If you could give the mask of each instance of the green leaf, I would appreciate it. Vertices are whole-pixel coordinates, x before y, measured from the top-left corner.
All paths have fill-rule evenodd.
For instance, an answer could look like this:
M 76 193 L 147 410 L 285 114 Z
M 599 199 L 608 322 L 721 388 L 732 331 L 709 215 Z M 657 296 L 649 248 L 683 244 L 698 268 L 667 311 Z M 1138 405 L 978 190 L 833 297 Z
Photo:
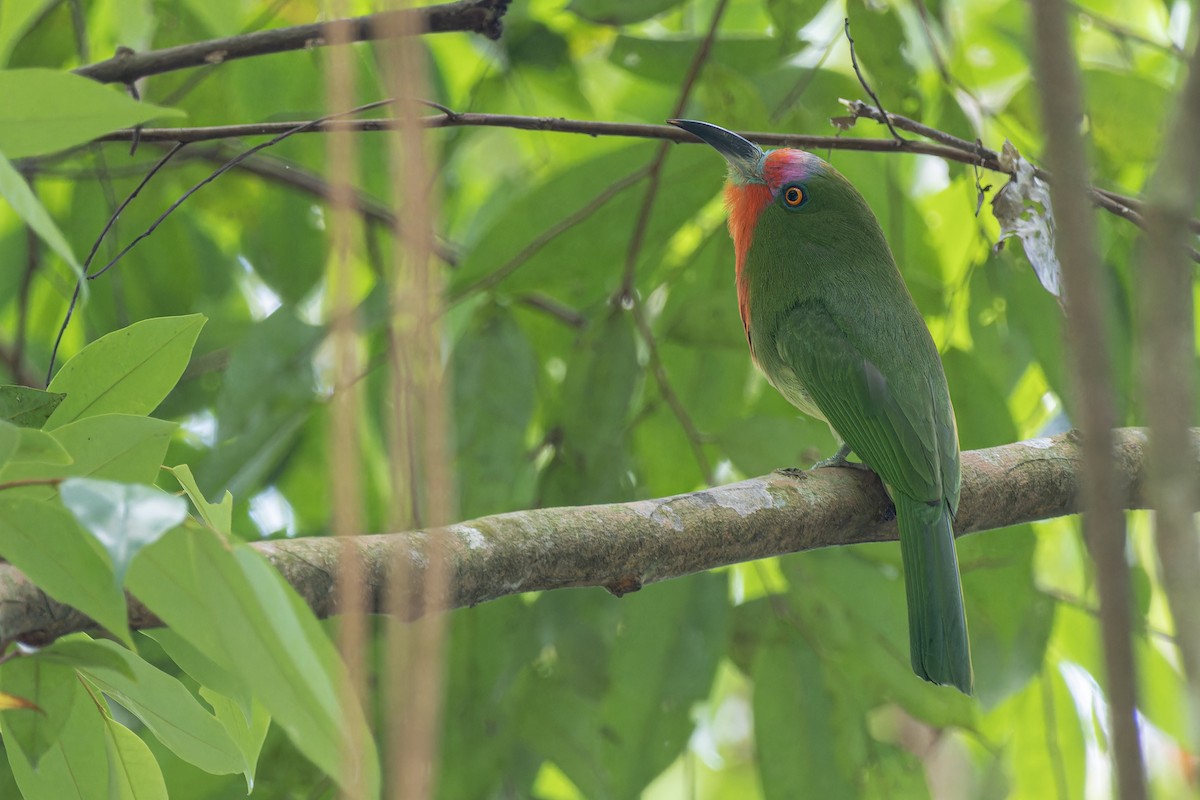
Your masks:
M 120 671 L 101 666 L 80 667 L 80 672 L 94 685 L 140 719 L 159 741 L 181 758 L 208 772 L 215 774 L 237 773 L 243 770 L 241 754 L 221 723 L 209 713 L 179 681 L 150 664 L 131 651 L 105 641 L 98 641 L 97 645 L 105 647 L 124 661 L 132 678 Z
M 0 386 L 0 419 L 21 427 L 34 428 L 41 428 L 49 417 L 66 396 L 62 393 L 50 392 L 23 386 Z
M 66 398 L 45 423 L 48 430 L 83 418 L 109 413 L 143 415 L 151 413 L 175 386 L 187 365 L 195 342 L 206 319 L 201 313 L 177 317 L 167 317 L 145 320 L 106 335 L 88 345 L 65 364 L 50 384 L 49 390 L 68 394 Z
M 82 276 L 83 270 L 66 238 L 21 174 L 17 172 L 4 153 L 0 150 L 0 194 L 5 198 L 16 213 L 54 252 L 68 264 L 77 276 Z
M 724 575 L 704 573 L 681 580 L 655 584 L 623 601 L 625 614 L 610 656 L 610 688 L 603 700 L 600 716 L 600 739 L 605 766 L 616 797 L 634 797 L 682 752 L 692 731 L 691 708 L 708 696 L 724 646 L 729 615 L 727 580 Z
M 208 526 L 221 533 L 232 536 L 232 512 L 233 498 L 231 493 L 227 490 L 219 504 L 214 504 L 207 501 L 197 484 L 189 466 L 184 464 L 167 469 L 179 482 L 197 510 L 203 520 Z
M 242 773 L 247 781 L 247 793 L 253 793 L 256 769 L 260 753 L 270 726 L 271 717 L 260 703 L 255 702 L 250 714 L 246 715 L 238 702 L 203 685 L 200 690 L 202 696 L 212 708 L 217 719 L 222 724 L 242 756 L 243 764 Z
M 73 693 L 69 714 L 54 746 L 47 750 L 35 769 L 20 747 L 5 747 L 7 756 L 22 796 L 26 798 L 52 798 L 56 800 L 108 800 L 109 774 L 105 743 L 104 719 L 107 709 L 101 711 L 79 681 L 69 676 L 60 682 L 63 688 Z M 0 735 L 6 743 L 13 740 L 11 721 L 13 714 L 0 714 Z
M 113 570 L 95 540 L 79 527 L 73 516 L 58 504 L 17 496 L 10 492 L 0 493 L 0 555 L 15 565 L 40 588 L 56 600 L 75 607 L 127 643 L 131 642 L 127 624 L 125 596 L 114 579 Z
M 128 577 L 129 589 L 170 627 L 224 669 L 243 678 L 302 754 L 341 783 L 353 780 L 346 770 L 353 769 L 372 797 L 379 784 L 378 764 L 373 746 L 361 752 L 362 762 L 348 768 L 342 755 L 343 732 L 347 724 L 357 727 L 364 741 L 370 741 L 357 705 L 345 707 L 340 703 L 343 668 L 332 645 L 306 605 L 259 553 L 242 544 L 228 550 L 211 532 L 178 528 L 145 550 L 133 564 Z
M 69 476 L 92 477 L 131 483 L 152 484 L 157 477 L 169 440 L 178 425 L 158 419 L 118 414 L 108 414 L 82 419 L 55 430 L 52 435 L 67 455 L 69 462 L 66 466 L 49 460 L 24 462 L 16 459 L 0 470 L 0 480 L 40 478 L 59 478 Z M 51 487 L 30 487 L 9 491 L 24 496 L 45 499 L 53 498 L 57 492 Z
M 500 773 L 521 797 L 532 794 L 523 790 L 537 769 L 520 757 L 523 746 L 519 736 L 497 736 L 494 732 L 509 724 L 527 699 L 520 689 L 531 684 L 521 681 L 522 670 L 537 659 L 541 645 L 530 621 L 531 610 L 521 597 L 506 597 L 463 612 L 454 612 L 448 620 L 446 666 L 446 703 L 441 735 L 444 763 L 472 763 L 472 770 L 445 770 L 438 779 L 439 796 L 447 798 L 485 797 Z
M 63 502 L 84 528 L 92 533 L 109 554 L 118 586 L 122 585 L 130 562 L 143 547 L 154 542 L 167 531 L 183 522 L 187 517 L 186 503 L 181 498 L 169 495 L 154 487 L 85 478 L 70 478 L 60 484 L 59 491 Z
M 534 468 L 527 454 L 525 435 L 534 411 L 537 365 L 531 346 L 509 312 L 489 304 L 477 312 L 470 327 L 456 345 L 452 359 L 456 430 L 456 473 L 459 478 L 459 507 L 463 517 L 470 518 L 528 507 L 532 503 Z
M 622 483 L 628 473 L 628 448 L 625 435 L 632 401 L 641 372 L 631 314 L 619 309 L 613 309 L 578 344 L 564 380 L 557 414 L 561 443 L 548 469 L 543 473 L 540 504 L 560 505 L 615 501 L 625 493 Z
M 6 101 L 0 108 L 0 151 L 10 158 L 21 158 L 57 152 L 89 141 L 105 133 L 165 116 L 184 116 L 182 111 L 136 101 L 115 87 L 107 87 L 87 78 L 51 69 L 0 70 L 0 94 Z
M 176 665 L 200 684 L 236 701 L 247 719 L 254 714 L 254 700 L 242 678 L 214 662 L 211 658 L 173 630 L 168 628 L 149 629 L 141 633 L 156 641 Z
M 853 723 L 838 713 L 830 684 L 837 679 L 828 676 L 813 646 L 794 630 L 789 632 L 783 623 L 775 623 L 758 652 L 753 665 L 755 742 L 758 755 L 757 760 L 765 798 L 854 798 L 858 796 L 852 770 L 859 765 L 847 763 L 849 753 L 838 751 L 839 737 L 834 733 Z
M 62 664 L 74 668 L 88 667 L 95 668 L 103 668 L 121 673 L 126 677 L 132 679 L 133 673 L 122 656 L 107 646 L 108 642 L 94 639 L 85 633 L 77 633 L 56 640 L 51 644 L 36 651 L 36 655 L 41 660 L 48 663 Z
M 17 42 L 38 19 L 45 10 L 54 4 L 57 0 L 27 0 L 27 2 L 12 2 L 0 3 L 0 67 L 7 64 L 10 53 Z
M 568 9 L 583 18 L 595 23 L 616 26 L 625 25 L 643 21 L 682 4 L 684 0 L 642 0 L 642 2 L 632 3 L 621 0 L 571 0 Z
M 233 350 L 216 401 L 216 414 L 221 445 L 195 467 L 197 483 L 206 492 L 225 487 L 239 497 L 252 493 L 264 476 L 274 469 L 307 418 L 314 402 L 315 376 L 312 364 L 313 355 L 324 334 L 323 329 L 303 322 L 288 307 L 281 307 L 265 320 L 254 326 Z
M 48 465 L 61 466 L 69 465 L 74 461 L 65 448 L 52 435 L 33 428 L 20 428 L 18 445 L 10 460 L 16 462 L 30 462 Z
M 136 734 L 110 717 L 105 717 L 105 735 L 106 751 L 109 769 L 109 797 L 113 800 L 166 800 L 168 794 L 164 778 L 156 760 L 144 741 Z
M 77 694 L 78 685 L 72 668 L 45 660 L 36 655 L 16 658 L 0 665 L 0 690 L 34 703 L 37 708 L 6 711 L 1 715 L 5 723 L 4 741 L 9 748 L 19 747 L 26 761 L 36 767 L 46 752 L 56 744 L 70 716 Z
M 21 440 L 20 429 L 13 425 L 4 421 L 0 421 L 0 467 L 7 463 L 14 455 L 18 450 Z

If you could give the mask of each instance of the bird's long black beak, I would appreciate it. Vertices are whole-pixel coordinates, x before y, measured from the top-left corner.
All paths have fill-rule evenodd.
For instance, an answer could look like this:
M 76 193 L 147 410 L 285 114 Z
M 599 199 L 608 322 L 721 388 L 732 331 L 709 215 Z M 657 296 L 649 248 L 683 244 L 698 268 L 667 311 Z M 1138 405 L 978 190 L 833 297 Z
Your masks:
M 709 123 L 695 120 L 671 119 L 668 123 L 689 132 L 718 151 L 727 160 L 734 175 L 745 181 L 761 181 L 761 164 L 764 154 L 758 146 L 738 134 Z

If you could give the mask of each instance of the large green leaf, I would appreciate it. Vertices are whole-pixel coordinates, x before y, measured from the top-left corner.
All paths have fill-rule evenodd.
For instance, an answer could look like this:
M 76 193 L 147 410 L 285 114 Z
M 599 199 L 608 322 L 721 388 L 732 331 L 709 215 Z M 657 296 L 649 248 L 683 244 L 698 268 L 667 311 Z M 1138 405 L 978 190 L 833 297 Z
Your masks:
M 89 681 L 140 719 L 157 738 L 180 757 L 210 773 L 223 774 L 240 772 L 244 768 L 240 752 L 221 723 L 210 714 L 179 681 L 150 664 L 131 651 L 101 640 L 97 645 L 105 647 L 122 659 L 132 676 L 105 666 L 84 666 L 79 670 Z
M 302 322 L 290 308 L 282 307 L 251 330 L 232 351 L 216 402 L 218 435 L 222 445 L 196 466 L 196 478 L 200 489 L 209 493 L 226 488 L 239 497 L 253 490 L 262 478 L 274 468 L 307 418 L 314 400 L 315 380 L 312 358 L 323 335 L 322 329 Z
M 339 701 L 343 669 L 331 643 L 304 603 L 259 553 L 242 544 L 230 550 L 210 532 L 179 528 L 144 550 L 130 570 L 128 581 L 131 590 L 170 627 L 223 668 L 241 676 L 302 753 L 338 781 L 360 780 L 373 795 L 380 780 L 374 748 L 363 750 L 360 763 L 348 766 L 342 755 L 343 732 L 353 725 L 365 738 L 365 723 L 356 704 L 346 707 Z
M 83 527 L 96 537 L 109 555 L 118 585 L 122 585 L 129 563 L 143 547 L 154 542 L 168 530 L 182 523 L 187 517 L 187 508 L 184 500 L 149 486 L 85 478 L 70 478 L 60 483 L 59 490 L 63 503 Z
M 45 69 L 0 70 L 0 94 L 6 101 L 0 108 L 0 151 L 10 158 L 20 158 L 57 152 L 86 142 L 110 131 L 166 116 L 183 116 L 183 112 L 133 100 L 117 88 L 105 87 L 89 79 L 68 73 Z
M 627 606 L 610 657 L 611 683 L 600 710 L 601 750 L 615 797 L 634 796 L 674 760 L 685 747 L 692 728 L 691 707 L 708 696 L 725 641 L 728 618 L 727 583 L 724 576 L 710 573 L 654 585 L 623 601 Z
M 836 684 L 836 677 L 828 675 L 811 643 L 794 630 L 788 631 L 785 623 L 778 621 L 766 628 L 769 632 L 753 664 L 755 738 L 764 798 L 820 797 L 832 799 L 857 797 L 855 770 L 862 765 L 853 763 L 854 753 L 839 749 L 838 732 L 849 726 L 863 726 L 863 720 L 847 719 L 838 713 L 831 684 Z
M 488 306 L 480 310 L 465 334 L 457 343 L 452 359 L 456 431 L 456 473 L 459 479 L 459 507 L 462 515 L 467 518 L 528 507 L 532 500 L 534 473 L 525 439 L 526 432 L 534 410 L 537 368 L 531 346 L 509 312 L 501 308 Z
M 50 384 L 49 390 L 68 395 L 46 422 L 47 429 L 53 429 L 82 418 L 109 413 L 148 414 L 158 406 L 178 381 L 188 363 L 193 346 L 206 319 L 202 314 L 178 317 L 167 317 L 145 320 L 104 336 L 88 345 L 65 364 Z
M 622 482 L 628 471 L 628 454 L 624 436 L 633 397 L 641 371 L 637 358 L 636 340 L 631 315 L 620 309 L 611 309 L 603 321 L 580 341 L 563 383 L 557 414 L 557 438 L 561 438 L 554 460 L 542 476 L 540 504 L 559 505 L 613 501 L 623 496 Z
M 520 597 L 510 597 L 487 603 L 469 611 L 454 612 L 448 620 L 446 697 L 442 734 L 443 759 L 448 763 L 472 763 L 472 770 L 447 770 L 439 777 L 439 796 L 447 799 L 486 796 L 498 773 L 520 794 L 525 794 L 524 786 L 531 781 L 537 765 L 523 756 L 521 742 L 517 736 L 499 736 L 494 733 L 509 722 L 525 700 L 518 686 L 522 671 L 537 659 L 540 648 L 535 632 L 529 622 L 530 610 Z
M 709 694 L 724 643 L 728 618 L 725 578 L 709 574 L 654 585 L 622 600 L 615 609 L 611 600 L 582 605 L 610 607 L 582 624 L 578 614 L 548 615 L 547 620 L 561 619 L 563 626 L 554 630 L 558 666 L 540 680 L 527 675 L 516 691 L 524 698 L 518 723 L 521 737 L 542 756 L 555 762 L 588 798 L 633 798 L 680 754 L 691 732 L 691 707 Z M 571 611 L 573 603 L 567 600 L 562 611 Z
M 16 496 L 9 492 L 0 493 L 0 555 L 22 570 L 35 584 L 53 598 L 78 609 L 127 643 L 131 641 L 127 625 L 125 597 L 114 577 L 113 570 L 98 543 L 81 528 L 72 515 L 60 505 L 46 501 Z

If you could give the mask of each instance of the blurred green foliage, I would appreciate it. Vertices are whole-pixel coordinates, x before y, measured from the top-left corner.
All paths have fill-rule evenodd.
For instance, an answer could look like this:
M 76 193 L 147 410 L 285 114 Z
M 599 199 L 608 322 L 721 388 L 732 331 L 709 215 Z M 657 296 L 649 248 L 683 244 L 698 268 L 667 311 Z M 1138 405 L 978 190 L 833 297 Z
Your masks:
M 441 798 L 895 797 L 1084 798 L 1105 787 L 1104 691 L 1093 575 L 1074 519 L 974 535 L 959 544 L 979 697 L 925 685 L 909 671 L 899 553 L 895 545 L 855 546 L 747 564 L 654 586 L 619 601 L 597 589 L 512 597 L 450 614 L 439 788 Z M 449 301 L 446 350 L 453 382 L 454 464 L 461 516 L 662 496 L 746 476 L 813 462 L 835 446 L 825 425 L 801 417 L 753 371 L 738 318 L 720 196 L 724 164 L 703 147 L 669 147 L 639 250 L 629 253 L 657 144 L 541 131 L 449 127 L 429 133 L 439 185 L 438 229 L 456 263 L 444 265 Z M 241 538 L 329 531 L 329 390 L 326 204 L 296 185 L 235 171 L 207 186 L 88 290 L 65 333 L 59 364 L 95 339 L 144 319 L 201 312 L 207 317 L 188 370 L 155 414 L 183 425 L 172 437 L 130 416 L 100 436 L 113 451 L 134 452 L 124 480 L 153 480 L 148 462 L 194 465 L 190 494 L 215 498 L 233 490 L 232 529 Z M 1006 138 L 1035 163 L 1042 149 L 1024 0 L 731 0 L 683 114 L 737 129 L 832 135 L 840 98 L 865 98 L 852 72 L 841 20 L 848 15 L 862 68 L 887 108 L 997 150 Z M 997 224 L 977 195 L 996 191 L 1006 178 L 927 156 L 823 151 L 859 188 L 876 212 L 942 352 L 965 450 L 1065 429 L 1072 417 L 1057 302 L 1041 288 L 1015 240 L 996 252 Z M 514 0 L 498 43 L 461 33 L 424 37 L 435 101 L 459 111 L 657 123 L 670 115 L 717 1 Z M 1072 16 L 1089 108 L 1083 128 L 1100 186 L 1137 195 L 1152 168 L 1183 66 L 1189 13 L 1187 4 L 1081 0 Z M 91 0 L 0 5 L 0 56 L 10 68 L 67 69 L 125 46 L 148 49 L 318 18 L 317 0 Z M 274 672 L 259 674 L 245 697 L 230 700 L 222 674 L 169 635 L 160 645 L 137 635 L 142 654 L 205 696 L 220 720 L 242 708 L 241 753 L 263 751 L 256 773 L 204 775 L 151 727 L 122 716 L 146 745 L 109 730 L 108 757 L 156 758 L 172 798 L 240 797 L 254 778 L 256 797 L 332 797 L 336 790 L 300 753 L 327 767 L 321 743 L 262 732 L 266 713 L 302 736 L 318 729 L 286 720 L 289 694 L 270 683 L 311 680 L 288 673 L 285 642 L 265 640 Z M 186 112 L 187 126 L 312 118 L 325 108 L 322 49 L 157 76 L 141 85 L 143 99 Z M 0 209 L 0 371 L 3 383 L 34 383 L 44 372 L 73 287 L 73 272 L 5 206 Z M 1176 654 L 1143 515 L 1130 515 L 1145 729 L 1154 785 L 1168 797 L 1193 781 Z M 77 256 L 85 254 L 113 209 L 163 151 L 108 144 L 18 164 Z M 381 310 L 391 250 L 387 233 L 364 221 L 354 279 L 362 304 L 364 497 L 373 530 L 388 518 L 386 338 Z M 1113 275 L 1121 418 L 1139 421 L 1131 346 L 1136 228 L 1101 213 L 1102 254 Z M 184 151 L 139 193 L 98 253 L 102 265 L 225 157 L 200 144 Z M 104 759 L 105 735 L 75 687 L 46 699 L 66 732 L 54 758 Z M 362 134 L 358 184 L 377 202 L 391 201 L 383 134 Z M 324 137 L 296 135 L 263 154 L 319 176 L 328 172 Z M 382 61 L 373 45 L 354 48 L 362 101 L 383 96 Z M 619 298 L 628 261 L 648 338 Z M 65 449 L 86 455 L 95 418 L 70 424 Z M 81 10 L 87 59 L 71 33 L 71 9 Z M 842 135 L 886 137 L 872 122 Z M 16 791 L 0 768 L 0 797 Z M 4 687 L 31 679 L 5 672 Z M 9 752 L 21 776 L 30 764 Z

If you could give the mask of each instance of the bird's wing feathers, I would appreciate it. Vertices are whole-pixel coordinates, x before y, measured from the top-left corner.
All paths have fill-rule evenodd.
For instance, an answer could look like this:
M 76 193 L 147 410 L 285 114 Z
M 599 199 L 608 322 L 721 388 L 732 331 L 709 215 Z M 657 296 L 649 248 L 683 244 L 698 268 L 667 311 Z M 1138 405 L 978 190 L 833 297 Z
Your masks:
M 933 387 L 919 369 L 899 371 L 872 361 L 822 304 L 810 301 L 794 309 L 781 325 L 775 340 L 780 358 L 794 372 L 824 416 L 855 453 L 890 486 L 916 500 L 931 502 L 949 498 L 951 489 L 956 502 L 957 487 L 944 486 L 944 465 L 946 426 L 935 425 Z M 895 381 L 906 381 L 904 386 L 893 386 Z M 950 445 L 956 458 L 957 443 Z

